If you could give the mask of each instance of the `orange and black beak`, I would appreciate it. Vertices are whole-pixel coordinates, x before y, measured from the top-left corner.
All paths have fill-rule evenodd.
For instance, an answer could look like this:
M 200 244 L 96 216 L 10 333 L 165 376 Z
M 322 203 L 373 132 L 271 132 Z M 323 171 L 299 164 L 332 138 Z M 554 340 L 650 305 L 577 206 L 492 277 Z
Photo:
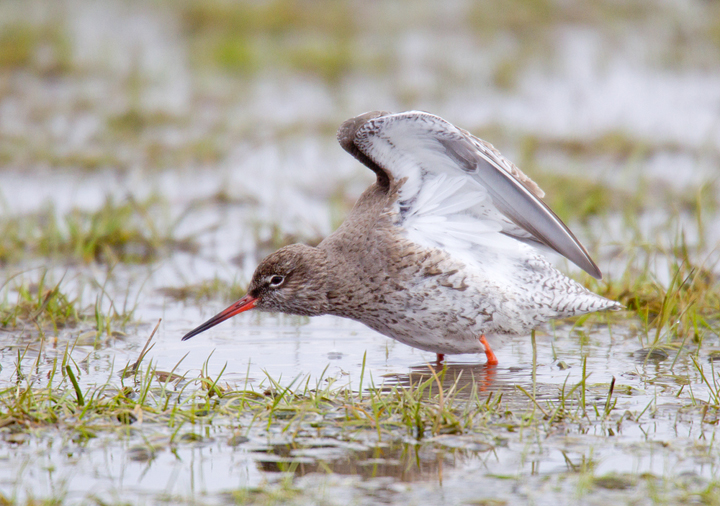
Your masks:
M 247 294 L 236 302 L 204 323 L 192 330 L 182 337 L 182 341 L 187 340 L 204 331 L 240 313 L 254 308 L 258 302 L 258 298 Z

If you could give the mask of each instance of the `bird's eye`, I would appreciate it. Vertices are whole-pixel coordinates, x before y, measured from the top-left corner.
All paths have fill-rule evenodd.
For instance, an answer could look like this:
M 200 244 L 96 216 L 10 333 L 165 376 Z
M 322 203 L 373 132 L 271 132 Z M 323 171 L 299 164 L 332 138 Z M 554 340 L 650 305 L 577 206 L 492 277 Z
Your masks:
M 277 287 L 281 285 L 284 281 L 284 276 L 278 275 L 273 275 L 269 280 L 269 286 L 272 287 Z

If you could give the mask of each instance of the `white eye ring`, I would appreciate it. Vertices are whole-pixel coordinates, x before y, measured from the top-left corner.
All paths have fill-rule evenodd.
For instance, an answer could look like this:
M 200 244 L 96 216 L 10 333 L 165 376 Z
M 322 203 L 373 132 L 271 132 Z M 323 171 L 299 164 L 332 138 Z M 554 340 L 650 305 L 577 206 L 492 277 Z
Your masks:
M 285 277 L 281 275 L 272 275 L 267 278 L 268 283 L 269 287 L 274 288 L 278 287 L 284 283 L 285 279 Z

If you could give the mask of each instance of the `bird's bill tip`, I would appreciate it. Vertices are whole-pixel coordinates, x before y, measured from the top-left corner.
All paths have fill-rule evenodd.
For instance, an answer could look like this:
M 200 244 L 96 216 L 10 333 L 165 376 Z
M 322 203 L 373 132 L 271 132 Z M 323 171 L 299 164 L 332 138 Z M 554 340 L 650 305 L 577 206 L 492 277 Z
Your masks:
M 240 313 L 254 308 L 258 302 L 258 298 L 247 294 L 236 302 L 227 308 L 183 336 L 181 341 L 185 341 L 206 330 Z

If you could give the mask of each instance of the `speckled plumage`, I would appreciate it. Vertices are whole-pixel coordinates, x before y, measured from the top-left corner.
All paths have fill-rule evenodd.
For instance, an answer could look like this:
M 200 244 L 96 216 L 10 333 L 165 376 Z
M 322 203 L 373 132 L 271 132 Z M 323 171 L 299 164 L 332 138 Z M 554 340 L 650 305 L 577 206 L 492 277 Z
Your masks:
M 489 144 L 435 116 L 414 112 L 392 115 L 376 111 L 349 120 L 340 127 L 337 137 L 343 147 L 375 172 L 378 180 L 364 192 L 343 224 L 315 248 L 297 244 L 280 249 L 260 262 L 245 298 L 185 336 L 190 337 L 248 308 L 307 315 L 330 314 L 350 318 L 402 343 L 439 354 L 475 353 L 486 351 L 478 336 L 486 335 L 490 342 L 501 335 L 521 335 L 552 319 L 607 309 L 618 309 L 622 306 L 589 291 L 555 269 L 540 252 L 543 247 L 558 251 L 598 278 L 601 273 L 577 239 L 541 200 L 543 190 Z
M 599 310 L 620 308 L 619 304 L 594 294 L 558 271 L 541 255 L 535 254 L 516 266 L 514 281 L 493 279 L 440 249 L 423 248 L 405 238 L 396 228 L 395 195 L 374 184 L 361 196 L 353 211 L 340 228 L 317 247 L 326 253 L 328 306 L 324 313 L 351 318 L 389 337 L 411 346 L 436 353 L 451 354 L 484 352 L 484 348 L 477 339 L 484 333 L 492 344 L 494 336 L 523 334 L 550 320 Z

